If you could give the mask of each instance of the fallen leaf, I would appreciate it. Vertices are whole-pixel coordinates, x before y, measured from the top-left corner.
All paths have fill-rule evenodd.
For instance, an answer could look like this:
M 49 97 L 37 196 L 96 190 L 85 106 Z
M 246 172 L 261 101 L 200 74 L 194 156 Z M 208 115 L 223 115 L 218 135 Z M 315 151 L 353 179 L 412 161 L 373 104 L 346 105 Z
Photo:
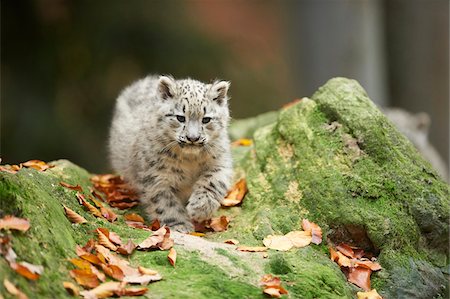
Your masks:
M 27 219 L 19 218 L 11 215 L 7 215 L 0 219 L 0 229 L 9 229 L 22 231 L 26 231 L 30 228 L 30 224 L 28 220 Z
M 241 203 L 247 192 L 248 191 L 245 178 L 241 178 L 243 179 L 238 180 L 231 189 L 222 201 L 222 206 L 228 207 L 235 206 Z
M 122 287 L 121 286 L 120 282 L 116 282 L 110 281 L 101 284 L 94 288 L 88 291 L 83 291 L 80 293 L 85 299 L 89 299 L 106 298 L 111 297 L 114 293 L 114 292 L 118 290 Z
M 355 254 L 352 248 L 348 244 L 342 243 L 336 246 L 336 250 L 340 251 L 340 252 L 346 256 L 351 258 L 355 258 Z
M 244 138 L 243 138 L 236 140 L 231 143 L 231 146 L 235 147 L 238 146 L 252 146 L 253 142 L 252 139 Z
M 22 168 L 17 165 L 4 165 L 0 166 L 0 171 L 7 172 L 13 174 L 15 174 Z M 17 167 L 14 167 L 15 166 Z
M 92 264 L 88 261 L 84 259 L 78 258 L 73 258 L 69 259 L 69 263 L 70 262 L 79 269 L 86 270 L 90 269 L 91 265 Z
M 120 281 L 122 281 L 124 277 L 124 274 L 122 270 L 119 266 L 113 265 L 108 265 L 102 264 L 101 267 L 105 274 L 114 279 Z
M 172 247 L 169 251 L 168 258 L 169 261 L 172 266 L 175 267 L 176 260 L 177 256 L 176 250 L 173 248 Z
M 148 290 L 146 287 L 131 287 L 127 288 L 122 288 L 116 291 L 114 291 L 114 294 L 117 296 L 141 296 L 145 294 Z
M 141 266 L 138 266 L 138 270 L 141 274 L 146 275 L 154 275 L 158 274 L 158 272 L 154 270 L 149 269 Z
M 26 262 L 22 262 L 18 263 L 12 262 L 14 263 L 10 263 L 10 267 L 19 274 L 31 280 L 37 280 L 43 272 L 44 268 L 41 266 L 34 265 Z
M 293 244 L 290 239 L 285 236 L 269 235 L 263 239 L 263 243 L 267 248 L 274 249 L 280 251 L 286 251 L 292 248 Z
M 73 190 L 77 191 L 82 192 L 83 190 L 81 186 L 77 184 L 78 185 L 72 185 L 61 181 L 60 184 L 62 186 L 70 189 Z
M 377 293 L 376 289 L 372 289 L 371 291 L 367 292 L 357 292 L 357 299 L 384 299 Z
M 370 289 L 370 276 L 372 272 L 370 269 L 363 267 L 357 267 L 353 268 L 349 269 L 348 277 L 348 281 L 367 291 L 371 290 Z
M 338 265 L 342 267 L 351 267 L 351 260 L 340 252 L 337 252 L 338 257 L 336 262 L 337 262 Z
M 120 246 L 117 250 L 120 253 L 124 255 L 131 255 L 134 250 L 135 249 L 137 245 L 132 242 L 132 240 L 130 240 L 125 244 Z
M 302 227 L 304 231 L 311 231 L 312 238 L 311 242 L 314 244 L 319 245 L 322 241 L 322 231 L 320 227 L 316 224 L 312 222 L 311 222 L 307 219 L 303 219 L 302 223 Z
M 120 236 L 114 232 L 107 230 L 109 229 L 103 228 L 98 228 L 110 241 L 118 245 L 121 245 L 122 243 Z
M 264 287 L 263 292 L 264 293 L 271 296 L 276 298 L 280 298 L 282 293 L 283 294 L 288 294 L 287 290 L 282 287 L 281 285 L 281 281 L 279 277 L 275 277 L 270 274 L 265 274 L 262 278 L 260 282 L 260 286 L 261 285 Z
M 330 259 L 335 262 L 336 261 L 339 259 L 339 256 L 335 250 L 330 246 L 329 248 L 330 254 Z
M 228 227 L 229 221 L 228 217 L 224 216 L 219 216 L 221 217 L 212 218 L 210 224 L 209 224 L 212 229 L 216 232 L 219 232 L 226 231 Z
M 239 241 L 235 239 L 228 239 L 223 242 L 227 244 L 235 245 L 239 244 Z
M 48 165 L 46 162 L 39 160 L 30 160 L 21 164 L 25 167 L 35 169 L 39 171 L 44 171 L 55 166 Z
M 139 272 L 138 274 L 125 276 L 123 280 L 123 282 L 125 282 L 135 284 L 147 285 L 148 283 L 156 281 L 160 281 L 162 278 L 160 274 L 150 275 L 141 275 Z
M 91 272 L 96 275 L 98 279 L 102 282 L 104 282 L 106 280 L 106 276 L 104 272 L 99 271 L 95 266 L 91 264 L 90 267 Z M 104 263 L 100 264 L 103 265 L 104 265 Z
M 173 246 L 173 239 L 170 238 L 170 230 L 168 227 L 164 226 L 159 229 L 158 230 L 153 232 L 151 236 L 150 236 L 138 245 L 137 248 L 142 250 L 143 249 L 156 249 L 158 248 L 162 250 L 166 250 Z
M 373 271 L 377 271 L 382 269 L 381 265 L 379 263 L 366 260 L 367 261 L 361 260 L 352 260 L 352 263 L 357 267 L 364 267 L 369 269 Z
M 240 246 L 236 248 L 236 250 L 246 252 L 264 252 L 268 250 L 268 248 L 267 247 L 249 246 Z
M 154 219 L 150 227 L 152 231 L 155 231 L 161 228 L 161 225 L 159 219 L 155 219 L 155 221 Z
M 7 279 L 5 278 L 3 282 L 3 284 L 5 288 L 10 294 L 15 296 L 19 299 L 28 299 L 27 295 L 21 291 L 12 283 Z
M 74 269 L 69 271 L 70 276 L 76 280 L 78 284 L 79 284 L 84 287 L 89 288 L 93 288 L 97 287 L 100 283 L 97 276 L 90 270 L 88 270 Z
M 311 232 L 307 231 L 292 231 L 285 235 L 285 237 L 286 237 L 291 241 L 294 247 L 299 248 L 304 247 L 310 244 L 312 240 Z
M 77 192 L 76 197 L 80 200 L 82 205 L 92 214 L 97 217 L 102 218 L 103 218 L 103 216 L 101 212 L 95 207 L 91 204 L 85 200 L 84 196 Z
M 126 224 L 130 227 L 136 228 L 139 229 L 154 230 L 152 229 L 148 226 L 141 222 L 131 221 L 125 221 Z
M 99 258 L 99 257 L 91 253 L 85 253 L 79 256 L 79 257 L 90 262 L 91 263 L 97 265 L 101 265 L 103 263 Z
M 113 222 L 117 219 L 117 215 L 110 209 L 106 207 L 100 207 L 100 211 L 103 217 L 109 221 L 109 222 Z
M 126 221 L 140 222 L 143 223 L 145 222 L 142 216 L 139 215 L 135 213 L 130 213 L 132 214 L 125 214 L 124 217 Z
M 96 231 L 98 235 L 99 243 L 100 244 L 114 251 L 118 250 L 117 249 L 117 246 L 112 243 L 109 239 L 101 230 L 97 228 Z
M 136 202 L 121 202 L 117 203 L 111 202 L 110 203 L 111 206 L 122 210 L 125 209 L 127 209 L 138 205 L 138 204 L 137 200 Z
M 71 296 L 75 296 L 75 297 L 79 296 L 79 291 L 78 287 L 73 284 L 74 283 L 64 281 L 63 284 L 63 286 L 66 290 Z
M 65 206 L 63 206 L 67 217 L 72 223 L 81 224 L 89 222 L 83 217 L 74 211 L 69 208 Z

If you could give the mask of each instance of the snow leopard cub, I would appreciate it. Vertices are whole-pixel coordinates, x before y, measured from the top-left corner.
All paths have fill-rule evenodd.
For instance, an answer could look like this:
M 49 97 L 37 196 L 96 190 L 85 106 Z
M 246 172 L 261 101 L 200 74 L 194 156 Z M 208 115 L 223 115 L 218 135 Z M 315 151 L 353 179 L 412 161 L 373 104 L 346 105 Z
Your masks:
M 220 206 L 221 201 L 229 188 L 232 174 L 232 163 L 227 129 L 229 120 L 228 97 L 229 81 L 216 81 L 209 85 L 192 79 L 176 80 L 168 76 L 149 76 L 124 89 L 118 98 L 110 132 L 109 146 L 110 158 L 113 168 L 119 173 L 138 191 L 143 206 L 150 219 L 159 219 L 161 223 L 181 232 L 188 232 L 194 229 L 192 220 L 201 221 L 208 219 Z

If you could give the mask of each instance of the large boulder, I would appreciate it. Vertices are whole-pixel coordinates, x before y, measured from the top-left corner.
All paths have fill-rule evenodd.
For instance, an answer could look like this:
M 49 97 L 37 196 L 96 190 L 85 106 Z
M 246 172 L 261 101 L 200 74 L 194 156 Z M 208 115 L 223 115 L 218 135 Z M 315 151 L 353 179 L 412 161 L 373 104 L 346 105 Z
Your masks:
M 151 298 L 262 298 L 262 292 L 258 284 L 263 274 L 271 273 L 280 277 L 292 298 L 354 298 L 359 289 L 348 282 L 339 267 L 329 259 L 328 246 L 344 242 L 375 254 L 383 269 L 372 274 L 372 286 L 385 298 L 438 298 L 447 296 L 449 235 L 449 187 L 374 105 L 356 81 L 336 77 L 331 80 L 313 95 L 275 114 L 236 123 L 230 131 L 240 133 L 239 126 L 247 126 L 246 132 L 253 132 L 254 146 L 234 148 L 236 178 L 246 176 L 249 191 L 241 206 L 219 210 L 232 219 L 228 230 L 220 233 L 209 233 L 204 237 L 174 234 L 178 257 L 175 269 L 168 261 L 166 251 L 134 252 L 130 259 L 131 263 L 154 269 L 161 273 L 164 279 L 149 286 Z M 87 242 L 97 227 L 105 227 L 117 233 L 124 239 L 130 238 L 137 243 L 149 236 L 149 232 L 125 226 L 122 216 L 114 223 L 94 217 L 82 209 L 75 198 L 75 192 L 59 185 L 60 181 L 81 185 L 86 192 L 91 185 L 88 172 L 64 160 L 51 163 L 56 166 L 43 172 L 25 168 L 14 174 L 0 171 L 0 216 L 10 214 L 31 219 L 31 229 L 25 233 L 12 232 L 12 245 L 19 259 L 44 266 L 44 273 L 37 281 L 31 282 L 13 272 L 4 259 L 0 259 L 0 280 L 8 278 L 32 298 L 69 297 L 62 286 L 62 281 L 72 281 L 68 273 L 73 267 L 66 259 L 76 256 L 75 246 Z M 269 234 L 283 234 L 300 229 L 303 218 L 317 223 L 324 232 L 323 243 L 281 253 L 270 249 L 267 255 L 236 251 L 235 246 L 222 243 L 227 239 L 238 239 L 242 245 L 262 246 L 262 240 Z M 86 217 L 88 224 L 72 225 L 65 216 L 62 204 Z M 0 293 L 6 294 L 1 284 Z

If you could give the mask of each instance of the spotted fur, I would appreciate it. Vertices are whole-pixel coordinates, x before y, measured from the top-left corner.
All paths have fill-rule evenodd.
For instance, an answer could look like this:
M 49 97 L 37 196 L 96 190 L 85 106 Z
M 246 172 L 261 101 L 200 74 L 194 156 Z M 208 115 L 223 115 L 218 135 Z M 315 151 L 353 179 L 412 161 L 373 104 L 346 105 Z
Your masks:
M 126 88 L 117 99 L 115 111 L 110 131 L 109 147 L 111 163 L 114 169 L 123 175 L 140 194 L 142 204 L 150 219 L 156 219 L 178 231 L 184 232 L 193 231 L 192 220 L 201 221 L 209 218 L 219 208 L 220 203 L 229 187 L 232 173 L 232 164 L 227 130 L 229 118 L 228 95 L 229 81 L 216 81 L 209 85 L 192 79 L 178 80 L 165 76 L 148 76 Z

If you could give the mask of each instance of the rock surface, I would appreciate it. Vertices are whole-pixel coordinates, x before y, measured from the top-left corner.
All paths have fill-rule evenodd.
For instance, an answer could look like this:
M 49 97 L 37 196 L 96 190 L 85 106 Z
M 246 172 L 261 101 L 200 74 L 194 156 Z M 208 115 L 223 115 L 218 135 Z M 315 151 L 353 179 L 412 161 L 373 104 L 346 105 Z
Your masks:
M 348 282 L 338 266 L 329 259 L 328 244 L 345 242 L 377 254 L 383 270 L 372 274 L 372 286 L 385 298 L 444 298 L 448 296 L 449 204 L 449 187 L 372 103 L 356 81 L 336 77 L 331 80 L 311 97 L 268 117 L 274 122 L 255 131 L 253 147 L 239 147 L 234 149 L 236 176 L 247 177 L 249 191 L 241 207 L 223 209 L 218 212 L 231 218 L 230 228 L 225 232 L 208 234 L 202 238 L 174 233 L 178 257 L 175 269 L 168 263 L 166 251 L 134 252 L 130 263 L 158 270 L 164 280 L 150 284 L 148 296 L 152 298 L 265 298 L 258 283 L 263 274 L 271 273 L 280 277 L 291 298 L 355 298 L 358 288 Z M 26 233 L 12 232 L 12 245 L 20 260 L 45 266 L 44 273 L 38 281 L 30 282 L 11 271 L 4 259 L 0 259 L 0 280 L 8 278 L 32 298 L 69 298 L 62 286 L 62 281 L 72 281 L 67 272 L 73 268 L 66 258 L 76 257 L 75 246 L 86 242 L 97 227 L 105 227 L 117 233 L 125 240 L 129 238 L 138 243 L 148 236 L 149 232 L 127 227 L 121 217 L 113 224 L 86 213 L 76 201 L 75 192 L 59 185 L 60 181 L 81 185 L 87 191 L 90 185 L 88 172 L 69 162 L 64 160 L 54 162 L 55 167 L 42 172 L 24 168 L 16 174 L 0 172 L 0 213 L 30 218 L 32 228 Z M 262 246 L 262 239 L 270 234 L 282 234 L 299 229 L 303 217 L 320 225 L 324 233 L 323 243 L 281 253 L 270 249 L 266 258 L 260 253 L 236 252 L 235 246 L 222 243 L 227 239 L 238 239 L 242 245 Z M 65 218 L 63 204 L 87 218 L 88 224 L 74 225 Z M 0 284 L 0 292 L 8 299 L 4 287 Z M 255 125 L 260 126 L 265 120 L 259 120 Z

